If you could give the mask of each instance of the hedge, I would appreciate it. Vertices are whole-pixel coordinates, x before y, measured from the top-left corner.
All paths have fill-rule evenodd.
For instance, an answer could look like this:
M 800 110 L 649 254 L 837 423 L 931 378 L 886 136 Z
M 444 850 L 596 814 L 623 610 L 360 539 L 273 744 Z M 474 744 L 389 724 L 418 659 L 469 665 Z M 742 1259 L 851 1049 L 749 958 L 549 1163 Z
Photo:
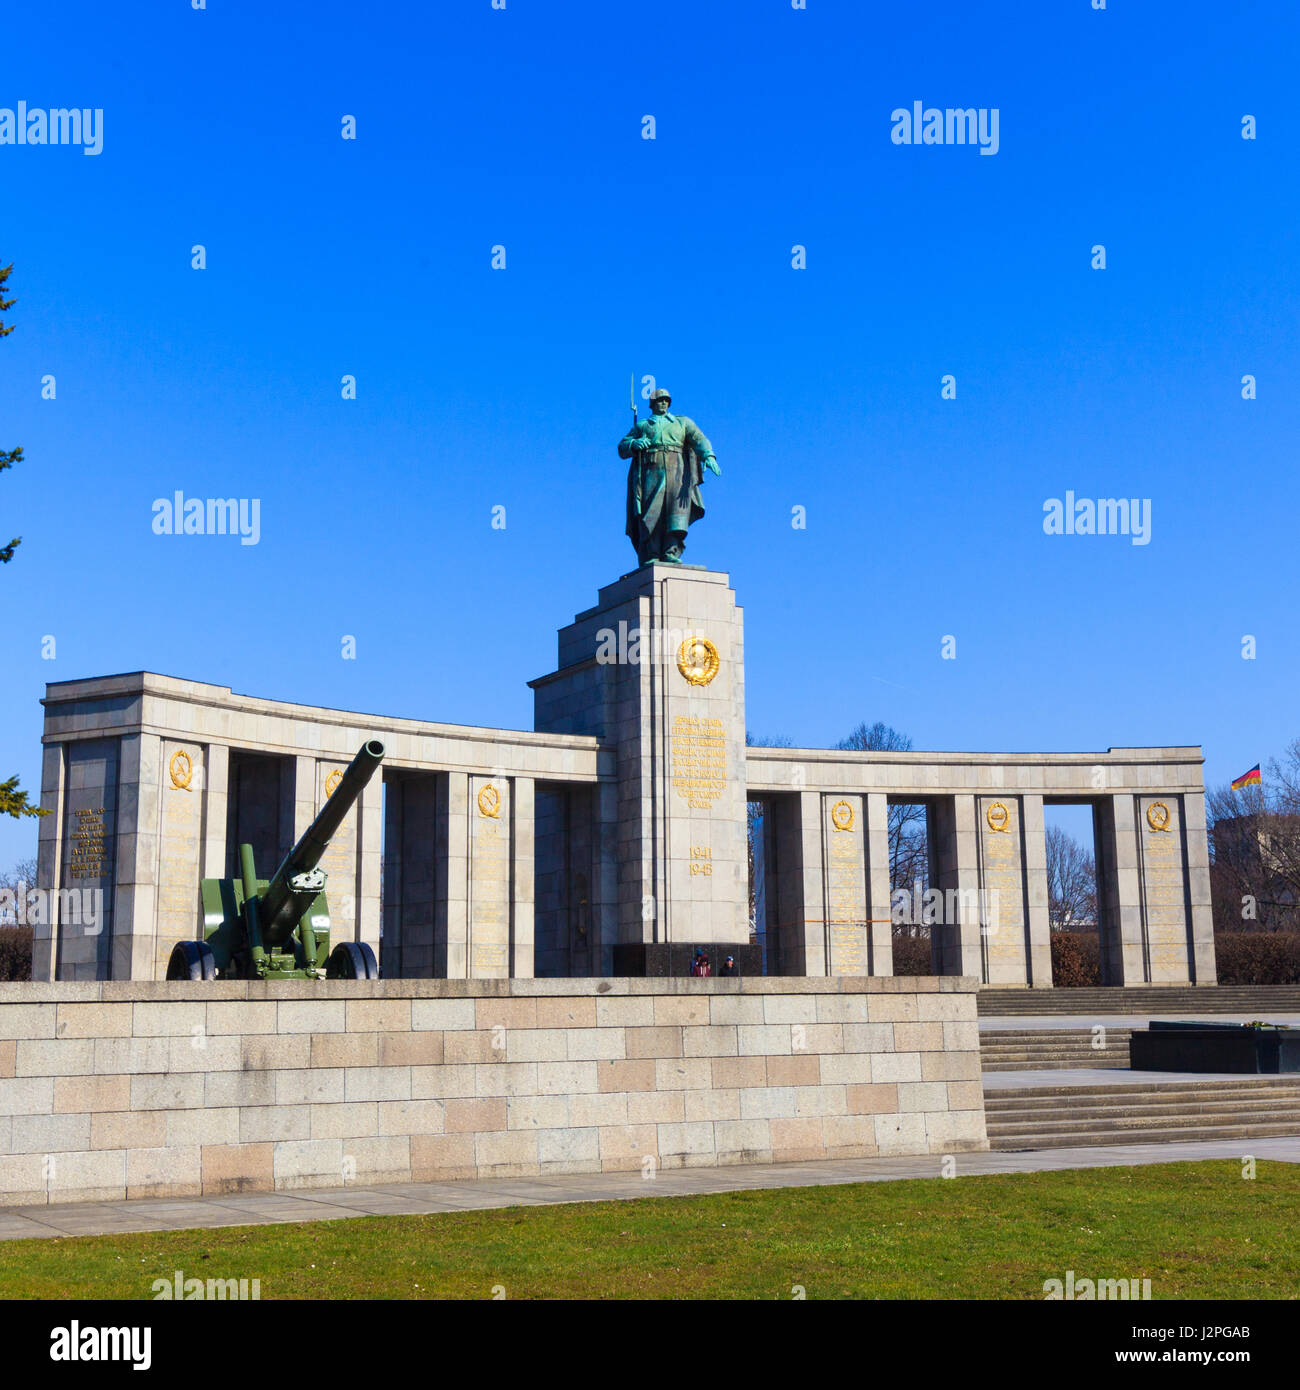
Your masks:
M 1300 933 L 1256 932 L 1216 933 L 1214 939 L 1219 983 L 1225 985 L 1300 984 Z
M 934 973 L 932 964 L 931 943 L 928 937 L 921 938 L 909 936 L 894 935 L 892 939 L 894 975 L 903 976 L 928 976 Z
M 1097 933 L 1053 930 L 1050 934 L 1053 982 L 1056 987 L 1094 987 L 1101 985 L 1100 944 Z
M 0 982 L 30 981 L 32 977 L 32 948 L 33 928 L 16 926 L 12 927 L 0 927 Z

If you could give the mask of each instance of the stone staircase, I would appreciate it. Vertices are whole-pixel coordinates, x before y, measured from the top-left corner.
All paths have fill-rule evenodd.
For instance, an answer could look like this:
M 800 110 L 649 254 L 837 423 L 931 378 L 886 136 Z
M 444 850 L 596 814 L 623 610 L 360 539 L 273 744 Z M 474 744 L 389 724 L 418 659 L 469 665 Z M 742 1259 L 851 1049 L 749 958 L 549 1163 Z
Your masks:
M 1104 1047 L 1094 1047 L 1092 1029 L 981 1029 L 980 1034 L 981 1067 L 984 1072 L 1101 1068 L 1108 1069 L 1127 1068 L 1130 1062 L 1129 1043 L 1131 1029 L 1107 1027 L 1104 1032 Z
M 1300 986 L 1221 986 L 1167 987 L 1024 989 L 981 988 L 977 996 L 978 1015 L 985 1017 L 1028 1015 L 1092 1015 L 1139 1014 L 1194 1017 L 1216 1013 L 1239 1013 L 1267 1020 L 1271 1014 L 1300 1014 Z
M 990 1149 L 1003 1151 L 1109 1145 L 1162 1143 L 1295 1136 L 1300 1153 L 1300 1078 L 1225 1076 L 1221 1080 L 1122 1084 L 1099 1086 L 1040 1086 L 1009 1090 L 985 1090 L 984 1099 Z

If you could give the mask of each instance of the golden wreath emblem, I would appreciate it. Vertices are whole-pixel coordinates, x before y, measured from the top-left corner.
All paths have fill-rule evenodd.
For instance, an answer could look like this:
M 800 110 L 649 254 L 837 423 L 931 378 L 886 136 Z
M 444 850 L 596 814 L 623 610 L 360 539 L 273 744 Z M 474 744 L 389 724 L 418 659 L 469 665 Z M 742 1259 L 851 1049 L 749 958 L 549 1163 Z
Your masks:
M 852 831 L 854 823 L 854 810 L 850 802 L 842 800 L 834 804 L 831 811 L 831 820 L 835 831 Z
M 1171 814 L 1168 805 L 1160 800 L 1149 804 L 1146 813 L 1147 822 L 1152 831 L 1170 833 Z
M 477 796 L 477 802 L 481 816 L 491 818 L 499 818 L 500 812 L 500 794 L 497 788 L 490 783 L 482 787 Z
M 194 770 L 191 756 L 184 750 L 178 750 L 171 758 L 169 764 L 169 773 L 173 787 L 183 790 L 189 790 Z
M 686 680 L 694 685 L 705 686 L 713 680 L 720 668 L 720 655 L 715 645 L 707 638 L 696 636 L 684 640 L 679 649 L 677 662 L 679 670 Z
M 1002 801 L 995 801 L 986 810 L 986 821 L 991 831 L 995 833 L 1010 833 L 1010 813 L 1008 807 Z
M 326 799 L 331 797 L 342 779 L 342 772 L 338 769 L 334 769 L 326 778 L 324 790 Z

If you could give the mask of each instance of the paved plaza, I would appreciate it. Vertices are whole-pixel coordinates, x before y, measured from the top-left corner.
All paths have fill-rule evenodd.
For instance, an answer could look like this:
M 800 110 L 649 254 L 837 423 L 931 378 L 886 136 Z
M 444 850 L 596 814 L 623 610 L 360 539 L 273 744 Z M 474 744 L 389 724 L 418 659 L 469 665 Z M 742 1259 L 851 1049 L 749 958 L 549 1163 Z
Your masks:
M 523 1206 L 698 1195 L 722 1192 L 940 1177 L 941 1156 L 923 1156 L 673 1170 L 646 1181 L 637 1172 L 431 1183 L 385 1184 L 294 1192 L 193 1197 L 181 1200 L 152 1199 L 0 1209 L 0 1240 L 276 1224 L 380 1215 L 414 1215 Z M 1239 1158 L 1244 1154 L 1241 1140 L 1180 1144 L 1142 1144 L 1006 1153 L 965 1153 L 954 1156 L 957 1177 Z M 1258 1140 L 1248 1147 L 1255 1159 L 1300 1163 L 1300 1137 Z

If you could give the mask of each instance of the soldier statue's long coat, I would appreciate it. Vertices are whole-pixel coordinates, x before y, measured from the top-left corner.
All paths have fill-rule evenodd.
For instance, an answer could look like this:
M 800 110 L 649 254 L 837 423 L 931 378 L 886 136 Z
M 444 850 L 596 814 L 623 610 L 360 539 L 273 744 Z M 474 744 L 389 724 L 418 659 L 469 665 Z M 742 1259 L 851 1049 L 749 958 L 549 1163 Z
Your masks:
M 664 540 L 672 532 L 683 533 L 705 513 L 700 490 L 703 457 L 713 458 L 712 447 L 692 419 L 667 413 L 640 421 L 619 444 L 620 455 L 631 457 L 627 488 L 626 533 L 640 556 L 646 541 L 665 519 Z M 656 448 L 634 451 L 630 448 L 633 438 L 654 438 Z M 680 452 L 680 472 L 672 454 Z

